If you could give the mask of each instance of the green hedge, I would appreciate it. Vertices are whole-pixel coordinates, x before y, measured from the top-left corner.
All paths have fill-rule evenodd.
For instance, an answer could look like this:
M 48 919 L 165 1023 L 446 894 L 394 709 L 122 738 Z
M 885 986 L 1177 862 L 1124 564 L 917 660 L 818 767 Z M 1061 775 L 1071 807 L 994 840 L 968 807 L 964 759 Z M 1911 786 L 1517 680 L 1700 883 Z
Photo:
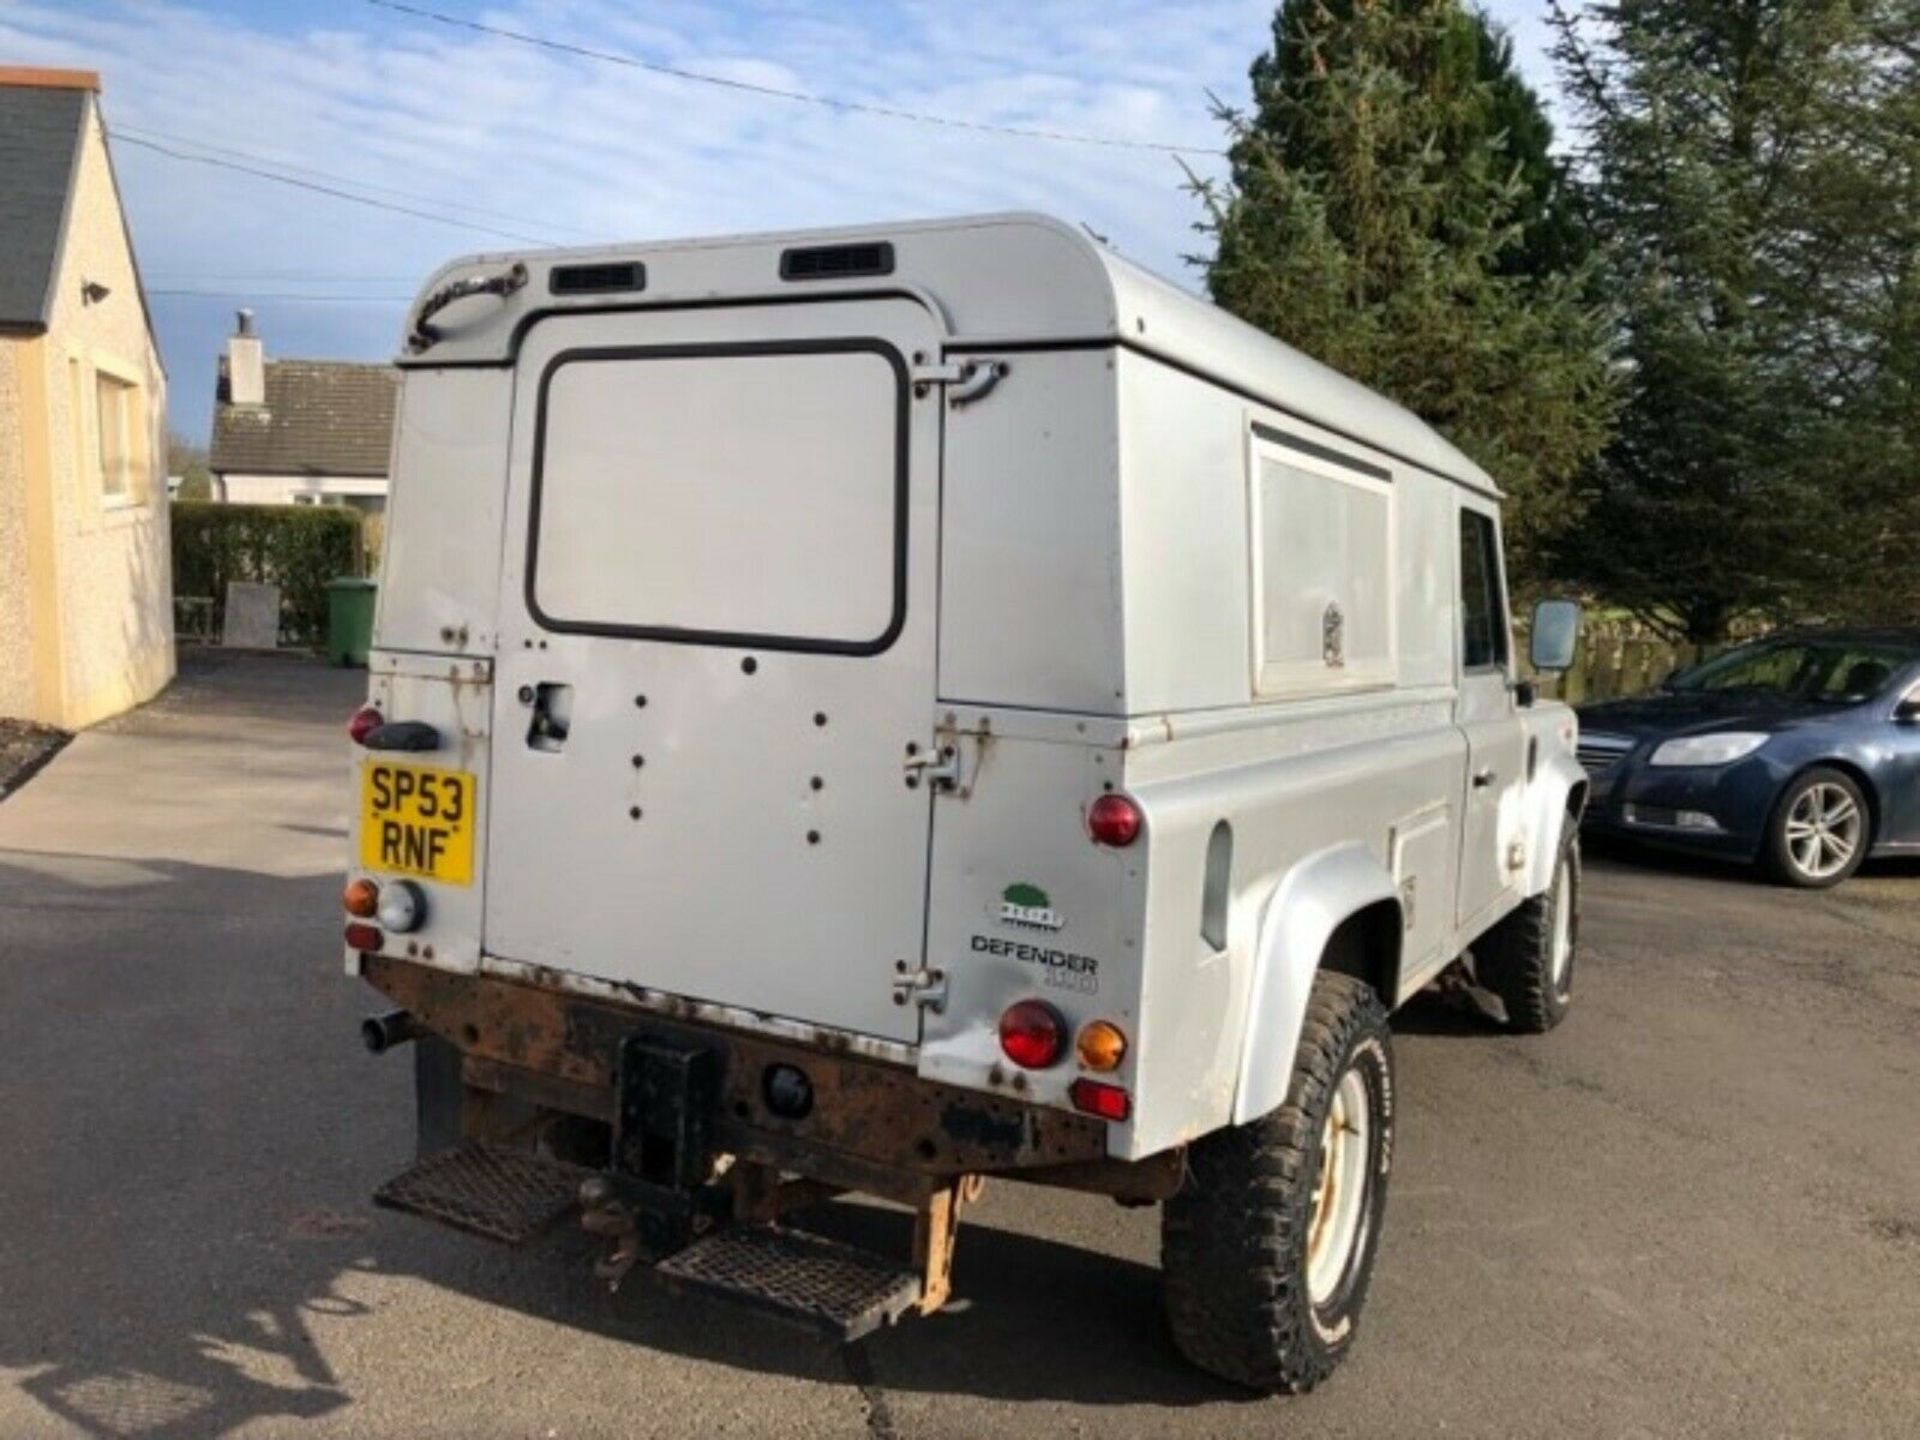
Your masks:
M 173 583 L 176 597 L 204 597 L 213 601 L 213 635 L 221 633 L 227 583 L 234 581 L 278 584 L 282 592 L 281 639 L 283 644 L 317 647 L 323 643 L 327 626 L 327 582 L 339 576 L 360 574 L 362 555 L 359 512 L 347 507 L 251 505 L 176 500 L 171 506 Z

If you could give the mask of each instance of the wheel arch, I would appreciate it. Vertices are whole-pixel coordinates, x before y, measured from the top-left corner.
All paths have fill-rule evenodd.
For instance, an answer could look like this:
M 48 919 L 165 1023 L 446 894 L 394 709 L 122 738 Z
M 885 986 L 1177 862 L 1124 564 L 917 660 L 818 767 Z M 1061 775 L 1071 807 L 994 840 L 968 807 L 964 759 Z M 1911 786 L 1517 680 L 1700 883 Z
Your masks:
M 1297 862 L 1274 885 L 1262 919 L 1233 1095 L 1232 1124 L 1244 1124 L 1277 1108 L 1285 1100 L 1313 977 L 1324 966 L 1369 982 L 1389 1011 L 1396 1005 L 1404 921 L 1398 891 L 1386 866 L 1361 844 L 1351 843 L 1320 851 Z
M 1560 750 L 1543 758 L 1531 780 L 1527 806 L 1529 838 L 1525 895 L 1529 898 L 1543 893 L 1552 885 L 1562 838 L 1569 827 L 1577 831 L 1585 809 L 1590 783 L 1585 770 L 1572 755 Z

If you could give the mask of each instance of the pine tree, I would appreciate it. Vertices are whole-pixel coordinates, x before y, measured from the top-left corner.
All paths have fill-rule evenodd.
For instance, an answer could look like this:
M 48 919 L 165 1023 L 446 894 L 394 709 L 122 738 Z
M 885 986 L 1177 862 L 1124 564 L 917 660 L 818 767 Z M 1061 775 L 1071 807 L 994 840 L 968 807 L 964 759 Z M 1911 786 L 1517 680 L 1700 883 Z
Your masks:
M 1537 579 L 1547 544 L 1577 518 L 1573 480 L 1607 439 L 1611 388 L 1604 317 L 1590 304 L 1577 260 L 1580 243 L 1539 103 L 1512 69 L 1511 48 L 1460 0 L 1284 0 L 1273 22 L 1273 49 L 1252 65 L 1255 107 L 1247 116 L 1222 109 L 1233 136 L 1229 183 L 1196 182 L 1215 247 L 1206 271 L 1213 298 L 1241 317 L 1409 406 L 1484 465 L 1511 495 L 1508 531 L 1517 575 Z
M 1566 555 L 1569 567 L 1668 632 L 1696 641 L 1718 640 L 1741 617 L 1898 616 L 1892 590 L 1904 583 L 1913 606 L 1916 433 L 1916 259 L 1920 245 L 1920 147 L 1914 71 L 1920 56 L 1920 5 L 1913 0 L 1617 0 L 1574 13 L 1554 0 L 1558 62 L 1583 126 L 1583 174 L 1607 289 L 1621 303 L 1625 394 L 1619 435 L 1594 471 L 1587 517 Z

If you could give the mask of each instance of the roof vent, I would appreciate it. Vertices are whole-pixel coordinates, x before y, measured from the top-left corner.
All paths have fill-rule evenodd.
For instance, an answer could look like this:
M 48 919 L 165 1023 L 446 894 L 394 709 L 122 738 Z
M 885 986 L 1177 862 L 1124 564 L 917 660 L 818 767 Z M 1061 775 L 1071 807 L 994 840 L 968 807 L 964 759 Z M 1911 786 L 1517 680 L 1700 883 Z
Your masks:
M 894 269 L 893 246 L 888 242 L 864 242 L 838 245 L 786 249 L 781 255 L 780 272 L 783 279 L 790 281 L 831 279 L 890 275 Z
M 641 291 L 646 287 L 645 267 L 638 262 L 618 262 L 556 266 L 549 271 L 549 291 L 555 295 L 582 295 Z

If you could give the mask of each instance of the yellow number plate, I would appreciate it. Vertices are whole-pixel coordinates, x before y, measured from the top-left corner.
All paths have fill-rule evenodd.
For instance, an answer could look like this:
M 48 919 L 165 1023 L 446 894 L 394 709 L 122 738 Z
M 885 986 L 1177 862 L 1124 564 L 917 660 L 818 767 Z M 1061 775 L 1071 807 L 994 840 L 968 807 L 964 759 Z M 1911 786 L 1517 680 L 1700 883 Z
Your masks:
M 471 773 L 379 761 L 364 766 L 362 792 L 361 862 L 367 868 L 422 877 L 453 885 L 472 883 L 473 836 L 477 817 L 477 782 Z

